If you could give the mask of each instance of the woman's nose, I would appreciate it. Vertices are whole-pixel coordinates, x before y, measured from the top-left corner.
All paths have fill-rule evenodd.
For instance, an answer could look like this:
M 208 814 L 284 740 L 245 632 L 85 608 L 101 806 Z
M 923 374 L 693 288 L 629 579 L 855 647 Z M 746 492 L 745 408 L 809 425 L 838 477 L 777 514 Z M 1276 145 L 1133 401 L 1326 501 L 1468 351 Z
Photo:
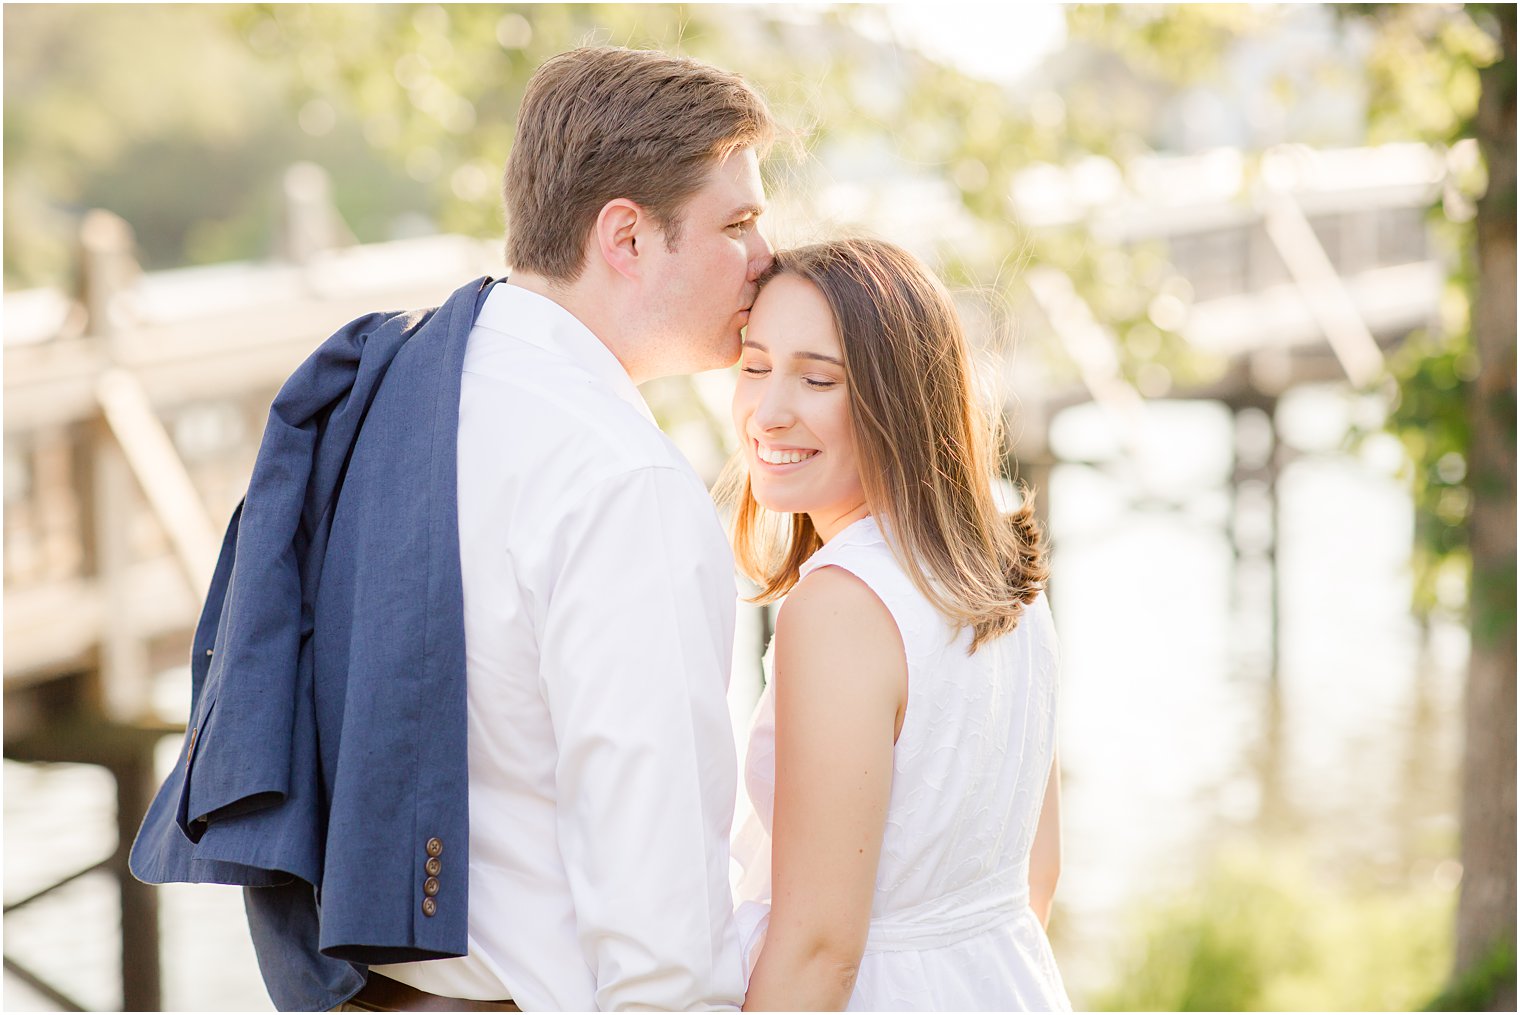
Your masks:
M 767 432 L 786 428 L 794 422 L 795 416 L 781 386 L 767 380 L 759 398 L 753 415 L 756 425 Z

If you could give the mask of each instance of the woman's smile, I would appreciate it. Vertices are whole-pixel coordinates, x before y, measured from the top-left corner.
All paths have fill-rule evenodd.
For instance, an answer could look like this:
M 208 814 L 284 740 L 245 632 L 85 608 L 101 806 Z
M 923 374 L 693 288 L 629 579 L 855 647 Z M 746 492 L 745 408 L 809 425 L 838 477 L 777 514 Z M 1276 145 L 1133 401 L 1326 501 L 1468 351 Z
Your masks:
M 772 467 L 773 471 L 787 471 L 786 466 L 804 464 L 822 452 L 815 449 L 769 447 L 756 440 L 752 442 L 755 455 L 759 462 Z

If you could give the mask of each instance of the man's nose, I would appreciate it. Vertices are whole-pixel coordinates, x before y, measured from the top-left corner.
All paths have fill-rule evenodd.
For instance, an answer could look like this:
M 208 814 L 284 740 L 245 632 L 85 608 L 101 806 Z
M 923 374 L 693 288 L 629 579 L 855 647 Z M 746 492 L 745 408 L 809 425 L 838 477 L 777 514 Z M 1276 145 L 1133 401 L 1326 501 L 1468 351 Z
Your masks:
M 757 228 L 752 234 L 753 238 L 753 246 L 750 258 L 750 280 L 756 279 L 768 269 L 773 261 L 773 248 L 761 230 Z

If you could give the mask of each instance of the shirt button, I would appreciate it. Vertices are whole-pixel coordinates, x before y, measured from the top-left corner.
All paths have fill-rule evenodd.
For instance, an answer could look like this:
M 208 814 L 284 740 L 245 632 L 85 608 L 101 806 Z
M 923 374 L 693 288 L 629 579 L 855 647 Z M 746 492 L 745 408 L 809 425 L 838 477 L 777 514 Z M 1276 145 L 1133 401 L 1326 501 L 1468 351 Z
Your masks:
M 425 870 L 428 875 L 435 876 L 439 874 L 441 870 L 441 863 L 436 857 L 430 857 L 425 864 Z
M 423 887 L 425 894 L 429 897 L 435 896 L 439 893 L 440 883 L 436 877 L 430 877 L 425 880 Z
M 437 911 L 437 905 L 435 900 L 431 897 L 426 897 L 421 904 L 421 908 L 425 917 L 433 917 Z
M 440 856 L 443 850 L 443 845 L 440 838 L 432 837 L 426 841 L 425 848 L 428 855 L 435 858 Z

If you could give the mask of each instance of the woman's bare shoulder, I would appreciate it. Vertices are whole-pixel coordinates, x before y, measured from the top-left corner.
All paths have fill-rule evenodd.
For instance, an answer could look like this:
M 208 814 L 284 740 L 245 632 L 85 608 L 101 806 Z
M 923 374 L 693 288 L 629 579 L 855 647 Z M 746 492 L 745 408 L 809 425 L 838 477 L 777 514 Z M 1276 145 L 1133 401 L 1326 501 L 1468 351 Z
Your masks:
M 778 615 L 776 631 L 777 666 L 786 670 L 807 672 L 816 669 L 830 674 L 859 673 L 866 679 L 882 681 L 895 690 L 906 686 L 906 656 L 902 638 L 890 609 L 861 577 L 841 566 L 823 566 L 809 573 L 790 591 Z

